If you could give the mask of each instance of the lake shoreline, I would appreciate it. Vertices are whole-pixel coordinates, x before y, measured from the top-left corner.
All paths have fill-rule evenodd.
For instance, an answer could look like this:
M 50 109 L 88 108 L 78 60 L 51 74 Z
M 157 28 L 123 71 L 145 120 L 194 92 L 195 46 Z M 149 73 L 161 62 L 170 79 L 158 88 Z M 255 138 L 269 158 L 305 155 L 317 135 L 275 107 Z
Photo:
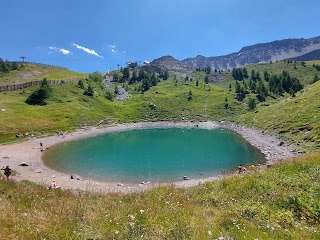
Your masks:
M 50 148 L 54 145 L 83 138 L 93 137 L 102 134 L 119 131 L 124 131 L 138 129 L 175 127 L 184 128 L 196 128 L 209 129 L 220 128 L 229 129 L 236 132 L 265 154 L 267 161 L 266 165 L 270 165 L 281 160 L 293 157 L 297 154 L 294 147 L 275 137 L 264 133 L 256 129 L 245 127 L 239 124 L 222 122 L 144 122 L 140 123 L 135 123 L 119 124 L 103 127 L 93 127 L 66 134 L 62 133 L 51 136 L 31 139 L 26 141 L 4 145 L 0 145 L 0 165 L 4 166 L 8 165 L 17 172 L 16 176 L 12 176 L 12 179 L 19 181 L 24 180 L 29 180 L 48 187 L 54 179 L 63 189 L 87 191 L 99 193 L 117 192 L 124 193 L 131 193 L 145 191 L 158 186 L 169 185 L 173 185 L 177 187 L 190 187 L 225 177 L 231 174 L 226 174 L 198 179 L 182 180 L 177 182 L 167 183 L 154 183 L 142 182 L 139 184 L 125 184 L 114 182 L 107 182 L 84 179 L 77 180 L 77 176 L 72 180 L 70 174 L 62 173 L 49 168 L 42 162 L 42 153 L 40 143 L 42 143 L 44 149 Z M 29 166 L 20 166 L 24 162 Z M 235 166 L 235 172 L 237 172 L 237 166 Z

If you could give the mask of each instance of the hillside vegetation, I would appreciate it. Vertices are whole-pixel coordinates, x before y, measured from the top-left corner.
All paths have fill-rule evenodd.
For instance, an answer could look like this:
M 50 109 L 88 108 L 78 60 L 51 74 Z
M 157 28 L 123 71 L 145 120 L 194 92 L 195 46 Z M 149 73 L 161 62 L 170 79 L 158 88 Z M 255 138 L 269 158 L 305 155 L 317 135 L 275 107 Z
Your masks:
M 170 77 L 166 80 L 158 78 L 154 87 L 147 82 L 134 80 L 129 83 L 124 76 L 125 71 L 116 73 L 118 82 L 113 83 L 119 86 L 123 86 L 128 90 L 130 97 L 124 101 L 108 100 L 101 81 L 87 80 L 82 88 L 77 82 L 58 85 L 52 85 L 53 93 L 45 106 L 28 105 L 25 101 L 38 87 L 0 93 L 0 108 L 4 110 L 0 112 L 0 142 L 16 141 L 16 133 L 29 132 L 39 136 L 53 133 L 57 131 L 72 131 L 76 129 L 101 124 L 148 121 L 236 121 L 248 126 L 255 126 L 264 130 L 271 134 L 277 134 L 298 145 L 301 150 L 308 151 L 319 148 L 319 86 L 319 82 L 313 83 L 315 77 L 318 73 L 317 62 L 304 63 L 288 61 L 284 62 L 250 65 L 246 66 L 249 78 L 252 71 L 260 75 L 261 81 L 268 88 L 268 83 L 264 78 L 264 72 L 268 72 L 269 76 L 281 74 L 286 70 L 292 78 L 297 78 L 303 85 L 305 89 L 296 93 L 294 98 L 285 92 L 279 96 L 269 93 L 262 102 L 256 98 L 258 90 L 251 90 L 249 80 L 237 81 L 232 76 L 231 71 L 209 70 L 212 72 L 204 71 L 176 71 L 170 73 Z M 61 73 L 62 69 L 51 68 L 47 75 L 51 79 Z M 245 93 L 240 99 L 236 89 L 237 84 L 242 88 L 246 85 Z M 94 91 L 93 96 L 84 95 L 84 91 L 90 85 Z M 49 72 L 56 72 L 55 75 L 50 75 Z M 146 85 L 147 89 L 142 90 Z
M 25 138 L 16 138 L 16 134 L 22 132 L 34 133 L 36 137 L 54 134 L 57 130 L 67 132 L 94 126 L 105 126 L 116 123 L 151 121 L 230 121 L 256 127 L 268 134 L 275 134 L 297 145 L 298 150 L 312 152 L 296 159 L 277 164 L 263 171 L 255 170 L 188 189 L 178 189 L 172 186 L 156 188 L 148 192 L 127 195 L 115 194 L 101 195 L 84 192 L 74 192 L 67 190 L 48 190 L 43 187 L 27 181 L 21 183 L 0 181 L 0 209 L 1 235 L 8 239 L 266 239 L 320 239 L 320 233 L 320 155 L 318 151 L 320 147 L 320 81 L 314 81 L 315 75 L 320 72 L 315 66 L 318 62 L 305 63 L 277 62 L 278 63 L 259 64 L 246 66 L 248 72 L 259 72 L 261 79 L 255 79 L 257 86 L 264 84 L 268 90 L 263 100 L 256 98 L 260 90 L 249 87 L 250 78 L 236 81 L 229 70 L 170 71 L 169 75 L 161 73 L 164 69 L 148 66 L 160 75 L 147 74 L 144 78 L 136 76 L 132 79 L 133 72 L 125 70 L 114 71 L 112 78 L 117 77 L 115 90 L 106 90 L 98 73 L 91 74 L 81 82 L 66 83 L 50 86 L 52 93 L 43 105 L 30 105 L 25 102 L 31 94 L 39 90 L 39 86 L 0 93 L 0 143 L 21 141 Z M 300 92 L 269 92 L 269 83 L 264 77 L 263 71 L 279 76 L 285 71 L 293 78 L 298 78 L 304 87 Z M 116 90 L 120 87 L 127 90 L 130 95 L 127 99 L 115 100 Z M 240 100 L 236 85 L 243 89 L 244 98 Z M 53 74 L 41 75 L 53 80 Z M 7 73 L 7 83 L 14 83 Z M 58 69 L 50 69 L 54 72 Z
M 320 188 L 319 184 L 320 178 L 319 166 L 320 162 L 320 153 L 309 155 L 284 164 L 279 164 L 264 171 L 253 171 L 188 189 L 179 189 L 172 187 L 159 187 L 147 192 L 127 195 L 109 194 L 104 196 L 82 192 L 73 192 L 65 190 L 48 190 L 42 187 L 26 181 L 20 183 L 0 181 L 0 220 L 2 224 L 1 235 L 8 239 L 220 239 L 266 239 L 320 239 Z
M 33 64 L 20 64 L 17 70 L 12 70 L 8 72 L 0 72 L 0 85 L 6 85 L 15 84 L 33 81 L 40 80 L 46 78 L 49 80 L 63 79 L 72 78 L 84 78 L 89 74 L 75 72 L 67 69 L 59 68 L 54 68 L 52 67 Z
M 292 97 L 284 98 L 275 103 L 268 106 L 260 106 L 258 112 L 249 112 L 243 115 L 239 116 L 238 121 L 244 124 L 261 128 L 267 133 L 276 133 L 280 135 L 280 137 L 284 138 L 291 142 L 299 145 L 306 151 L 320 148 L 320 128 L 319 124 L 320 120 L 320 81 L 306 87 L 303 91 L 293 98 Z

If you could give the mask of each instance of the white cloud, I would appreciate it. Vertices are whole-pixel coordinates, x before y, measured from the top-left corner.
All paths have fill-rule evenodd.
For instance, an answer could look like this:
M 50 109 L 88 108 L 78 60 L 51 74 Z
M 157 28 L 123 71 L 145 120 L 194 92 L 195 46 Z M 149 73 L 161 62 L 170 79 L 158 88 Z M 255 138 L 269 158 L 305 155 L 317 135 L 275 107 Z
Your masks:
M 122 51 L 118 49 L 116 45 L 111 44 L 106 46 L 110 49 L 111 49 L 111 52 L 115 53 L 120 52 L 118 53 L 126 54 L 126 51 L 123 51 L 122 49 Z
M 110 48 L 113 53 L 116 53 L 117 52 L 116 47 L 116 45 L 109 45 L 106 47 Z
M 72 54 L 69 50 L 63 49 L 58 50 L 64 54 Z
M 74 43 L 73 42 L 73 46 L 75 46 L 75 47 L 84 51 L 90 54 L 94 55 L 98 57 L 103 58 L 103 57 L 98 54 L 95 50 L 92 50 L 87 48 Z
M 50 46 L 49 49 L 53 51 L 58 51 L 64 54 L 65 55 L 72 54 L 72 52 L 66 49 L 55 47 Z

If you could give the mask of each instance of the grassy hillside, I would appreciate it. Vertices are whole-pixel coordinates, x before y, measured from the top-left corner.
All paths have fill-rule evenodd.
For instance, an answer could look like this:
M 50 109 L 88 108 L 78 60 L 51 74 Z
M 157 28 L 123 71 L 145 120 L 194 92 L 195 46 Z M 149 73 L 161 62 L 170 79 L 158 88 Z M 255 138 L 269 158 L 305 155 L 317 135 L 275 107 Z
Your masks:
M 315 74 L 316 74 L 320 75 L 320 72 L 315 69 L 312 65 L 313 61 L 308 62 L 304 65 L 300 62 L 289 62 L 291 63 L 280 61 L 282 62 L 276 62 L 271 64 L 269 63 L 259 64 L 249 65 L 245 67 L 247 68 L 249 75 L 252 69 L 259 72 L 263 77 L 263 72 L 267 70 L 270 74 L 274 74 L 278 75 L 282 73 L 282 71 L 286 71 L 289 72 L 292 77 L 297 77 L 303 85 L 307 85 L 312 83 Z
M 68 131 L 87 126 L 92 126 L 97 124 L 102 120 L 106 119 L 110 122 L 114 123 L 148 121 L 171 121 L 194 120 L 200 121 L 211 120 L 231 119 L 239 113 L 244 111 L 239 103 L 234 100 L 234 94 L 225 89 L 212 85 L 204 86 L 203 80 L 197 87 L 195 81 L 187 82 L 180 80 L 169 79 L 160 83 L 143 94 L 132 91 L 132 96 L 124 102 L 107 100 L 103 91 L 96 88 L 97 91 L 94 97 L 91 97 L 83 95 L 84 90 L 79 88 L 76 83 L 65 83 L 62 85 L 52 85 L 53 91 L 53 97 L 49 99 L 48 105 L 42 106 L 35 106 L 26 104 L 25 100 L 37 87 L 20 90 L 0 93 L 0 108 L 6 110 L 0 112 L 1 116 L 0 121 L 0 142 L 16 141 L 15 135 L 20 132 L 30 132 L 37 136 L 47 134 L 51 134 L 57 130 Z M 229 109 L 225 109 L 225 98 L 228 98 Z M 192 93 L 192 100 L 188 101 L 188 94 L 191 89 Z M 150 107 L 150 104 L 155 104 L 154 108 Z
M 316 153 L 275 166 L 264 171 L 254 171 L 209 183 L 189 189 L 177 189 L 173 187 L 160 187 L 145 193 L 127 195 L 111 194 L 103 196 L 81 192 L 74 193 L 66 190 L 49 190 L 26 181 L 20 183 L 0 181 L 0 209 L 1 235 L 8 239 L 217 239 L 221 237 L 225 239 L 320 239 L 320 176 L 319 172 L 320 154 Z
M 0 109 L 6 110 L 0 112 L 0 142 L 16 141 L 15 134 L 22 132 L 33 132 L 36 136 L 54 133 L 58 130 L 65 131 L 71 131 L 77 128 L 96 125 L 103 120 L 108 120 L 103 123 L 116 123 L 146 121 L 204 121 L 208 120 L 217 121 L 224 120 L 240 122 L 245 125 L 260 127 L 271 134 L 275 133 L 295 143 L 299 144 L 301 149 L 306 150 L 319 149 L 319 107 L 320 101 L 319 97 L 320 83 L 309 85 L 317 71 L 312 65 L 314 61 L 303 66 L 299 63 L 276 62 L 278 63 L 250 65 L 246 67 L 249 73 L 253 69 L 263 75 L 263 71 L 267 70 L 271 73 L 279 74 L 286 69 L 293 77 L 304 76 L 305 88 L 293 98 L 288 95 L 276 99 L 268 97 L 265 102 L 257 103 L 257 111 L 248 111 L 248 98 L 255 95 L 250 94 L 241 102 L 235 100 L 234 82 L 229 71 L 225 71 L 221 73 L 213 73 L 224 79 L 225 87 L 219 87 L 212 83 L 205 85 L 204 80 L 206 76 L 204 72 L 192 72 L 192 81 L 185 81 L 184 77 L 177 78 L 175 74 L 166 81 L 161 80 L 157 85 L 142 93 L 135 90 L 140 83 L 129 85 L 129 92 L 132 96 L 122 102 L 116 100 L 110 101 L 105 98 L 105 92 L 97 87 L 95 96 L 91 97 L 83 95 L 84 90 L 79 88 L 76 83 L 65 83 L 61 85 L 53 85 L 53 97 L 49 99 L 48 106 L 34 106 L 26 104 L 25 100 L 36 88 L 29 88 L 21 90 L 0 93 Z M 48 73 L 54 71 L 55 75 L 46 75 L 49 79 L 60 74 L 62 69 L 51 68 Z M 188 93 L 192 91 L 192 100 L 188 101 Z M 231 81 L 232 91 L 227 87 Z M 228 109 L 225 108 L 227 98 Z M 199 85 L 195 86 L 197 80 Z M 28 67 L 36 67 L 32 65 Z
M 0 73 L 0 85 L 4 85 L 15 84 L 33 81 L 37 80 L 41 80 L 44 78 L 46 78 L 50 80 L 60 79 L 73 78 L 82 78 L 87 76 L 89 74 L 75 72 L 65 69 L 60 68 L 56 68 L 45 66 L 30 64 L 23 64 L 22 67 L 17 70 L 10 71 L 9 73 Z
M 264 106 L 261 104 L 258 108 L 258 112 L 249 112 L 241 116 L 236 120 L 246 125 L 258 127 L 262 129 L 267 133 L 276 133 L 290 141 L 299 145 L 303 149 L 307 151 L 320 148 L 320 81 L 306 87 L 303 91 L 293 98 L 292 97 L 284 98 L 275 103 L 268 106 Z

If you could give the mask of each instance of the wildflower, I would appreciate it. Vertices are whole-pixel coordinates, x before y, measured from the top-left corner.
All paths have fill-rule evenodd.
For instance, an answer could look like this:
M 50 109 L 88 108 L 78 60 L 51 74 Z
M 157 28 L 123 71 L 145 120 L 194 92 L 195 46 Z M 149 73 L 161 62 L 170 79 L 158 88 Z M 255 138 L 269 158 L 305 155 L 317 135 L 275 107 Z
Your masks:
M 133 222 L 129 222 L 129 225 L 132 227 L 134 227 L 135 223 Z
M 208 231 L 208 233 L 211 237 L 212 236 L 212 232 L 210 231 Z
M 128 216 L 132 221 L 135 220 L 135 216 L 131 214 L 128 215 Z
M 142 209 L 140 209 L 140 213 L 143 214 L 144 212 L 144 210 Z
M 119 234 L 119 231 L 117 230 L 114 231 L 115 234 Z

